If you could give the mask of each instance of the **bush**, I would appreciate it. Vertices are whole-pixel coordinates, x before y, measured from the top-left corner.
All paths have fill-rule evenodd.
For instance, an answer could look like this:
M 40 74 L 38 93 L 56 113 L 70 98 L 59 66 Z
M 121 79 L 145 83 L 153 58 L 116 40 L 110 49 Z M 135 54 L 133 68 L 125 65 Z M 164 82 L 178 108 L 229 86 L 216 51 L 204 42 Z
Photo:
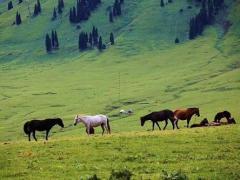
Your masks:
M 188 180 L 188 177 L 180 170 L 176 172 L 171 173 L 167 173 L 169 172 L 163 170 L 162 172 L 163 172 L 162 178 L 165 180 Z
M 112 171 L 110 176 L 109 179 L 110 180 L 130 180 L 132 175 L 133 175 L 129 170 L 125 169 L 118 171 L 114 171 L 114 170 Z
M 100 180 L 100 177 L 99 179 L 95 173 L 94 175 L 86 179 L 89 180 Z

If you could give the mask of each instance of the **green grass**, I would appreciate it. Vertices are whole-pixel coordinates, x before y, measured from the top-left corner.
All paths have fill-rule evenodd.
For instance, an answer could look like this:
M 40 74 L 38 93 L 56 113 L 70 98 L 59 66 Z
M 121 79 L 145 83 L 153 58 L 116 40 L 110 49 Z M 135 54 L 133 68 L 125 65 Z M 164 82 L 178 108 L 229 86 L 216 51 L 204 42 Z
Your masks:
M 46 175 L 47 179 L 61 178 L 66 179 L 70 177 L 79 178 L 96 174 L 102 178 L 109 177 L 112 169 L 121 169 L 127 166 L 134 174 L 135 179 L 159 178 L 163 169 L 170 173 L 182 169 L 184 173 L 192 179 L 200 177 L 208 179 L 238 179 L 239 163 L 239 148 L 238 143 L 239 125 L 191 130 L 185 129 L 186 122 L 180 122 L 181 131 L 172 131 L 170 124 L 165 132 L 151 132 L 151 122 L 146 123 L 145 127 L 140 126 L 139 117 L 150 112 L 168 108 L 173 110 L 179 108 L 191 107 L 195 106 L 200 108 L 201 118 L 194 117 L 190 123 L 196 123 L 206 117 L 211 121 L 218 111 L 229 110 L 235 118 L 238 124 L 240 117 L 239 111 L 240 75 L 239 64 L 240 54 L 240 20 L 239 16 L 240 6 L 240 1 L 226 1 L 228 8 L 225 13 L 217 17 L 219 22 L 205 30 L 203 35 L 192 41 L 187 41 L 188 20 L 199 10 L 189 1 L 183 1 L 177 0 L 163 8 L 159 8 L 159 2 L 154 0 L 125 0 L 123 11 L 123 16 L 118 18 L 113 24 L 109 23 L 106 8 L 114 2 L 110 0 L 104 0 L 102 5 L 93 13 L 89 21 L 80 24 L 82 29 L 77 31 L 76 25 L 71 25 L 68 20 L 68 10 L 76 1 L 70 0 L 65 2 L 66 7 L 61 18 L 56 21 L 51 22 L 52 10 L 58 1 L 42 0 L 43 14 L 34 18 L 28 17 L 27 2 L 17 6 L 14 0 L 14 9 L 6 12 L 7 0 L 0 4 L 0 137 L 1 177 L 8 178 L 32 179 L 34 172 L 40 175 Z M 63 118 L 66 128 L 62 130 L 55 126 L 48 142 L 43 144 L 43 133 L 37 133 L 40 142 L 34 143 L 28 143 L 22 129 L 23 123 L 27 120 L 35 118 L 57 117 Z M 77 113 L 88 114 L 106 113 L 110 118 L 113 135 L 103 137 L 99 135 L 92 137 L 86 137 L 83 126 L 72 127 L 73 119 Z M 108 42 L 110 32 L 114 32 L 116 39 L 116 45 L 109 47 L 102 54 L 95 49 L 80 53 L 77 48 L 78 35 L 81 30 L 88 31 L 96 24 L 105 42 Z M 52 54 L 46 54 L 44 46 L 44 35 L 53 29 L 57 29 L 60 43 L 60 49 Z M 17 10 L 21 13 L 23 22 L 19 27 L 11 25 L 13 21 Z M 134 109 L 134 115 L 127 117 L 119 117 L 119 109 Z M 232 25 L 224 35 L 222 22 L 227 20 L 231 21 Z M 180 40 L 181 44 L 175 45 L 174 41 L 177 36 Z M 187 5 L 192 5 L 194 9 L 188 10 Z M 32 10 L 35 2 L 31 1 L 30 5 Z M 183 14 L 178 13 L 180 8 L 184 9 Z M 100 134 L 100 127 L 96 132 Z
M 217 127 L 172 131 L 168 130 L 163 132 L 158 131 L 152 132 L 132 132 L 102 136 L 98 135 L 91 137 L 81 136 L 83 137 L 71 136 L 59 138 L 54 136 L 47 142 L 42 141 L 29 143 L 23 140 L 16 142 L 10 142 L 7 144 L 1 144 L 1 151 L 0 155 L 1 163 L 1 168 L 0 175 L 3 178 L 16 179 L 41 179 L 45 177 L 48 179 L 79 179 L 80 177 L 84 179 L 95 174 L 102 179 L 108 179 L 112 170 L 120 170 L 126 168 L 133 173 L 133 179 L 159 179 L 163 175 L 162 170 L 169 172 L 173 172 L 180 170 L 191 179 L 196 179 L 200 178 L 207 179 L 239 179 L 239 158 L 238 154 L 240 149 L 238 136 L 239 132 L 239 125 L 233 126 Z

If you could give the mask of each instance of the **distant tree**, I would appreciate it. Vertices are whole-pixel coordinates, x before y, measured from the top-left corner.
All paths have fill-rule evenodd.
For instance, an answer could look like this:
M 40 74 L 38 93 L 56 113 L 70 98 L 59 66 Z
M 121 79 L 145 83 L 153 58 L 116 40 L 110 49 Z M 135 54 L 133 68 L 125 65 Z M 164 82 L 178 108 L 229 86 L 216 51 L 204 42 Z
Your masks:
M 115 44 L 114 40 L 114 36 L 113 33 L 110 33 L 110 39 L 111 45 L 114 45 Z
M 16 25 L 20 25 L 22 22 L 20 13 L 17 12 L 16 15 Z
M 19 2 L 19 4 L 23 2 L 23 0 L 19 0 L 18 4 Z
M 59 48 L 59 43 L 57 33 L 55 29 L 54 33 L 55 47 L 55 48 Z
M 39 13 L 37 4 L 35 4 L 34 9 L 34 16 L 37 16 L 38 14 Z
M 86 33 L 82 32 L 81 32 L 79 36 L 78 47 L 79 45 L 79 50 L 85 50 L 87 48 L 87 44 Z
M 124 0 L 120 0 L 120 3 L 123 4 L 124 2 Z
M 73 15 L 72 8 L 70 8 L 69 19 L 70 22 L 73 23 Z
M 164 7 L 164 0 L 161 0 L 160 5 L 162 7 Z
M 13 8 L 13 4 L 11 0 L 9 3 L 8 1 L 8 10 L 12 9 Z
M 214 10 L 213 1 L 212 0 L 208 0 L 208 24 L 212 24 L 214 17 Z
M 176 45 L 177 44 L 179 43 L 179 39 L 177 37 L 175 40 Z
M 42 9 L 41 8 L 40 0 L 37 0 L 37 3 L 38 13 L 41 13 Z
M 61 2 L 61 0 L 59 0 L 58 3 L 58 13 L 61 14 L 62 12 L 62 7 L 63 9 Z
M 47 52 L 51 52 L 52 48 L 51 41 L 51 39 L 47 33 L 45 39 L 45 44 L 46 50 Z
M 109 22 L 111 22 L 112 24 L 113 20 L 113 14 L 112 10 L 110 10 L 109 15 Z
M 92 47 L 93 43 L 93 39 L 92 32 L 90 32 L 89 35 L 88 41 L 91 47 Z
M 53 49 L 54 47 L 55 49 L 55 38 L 54 31 L 52 29 L 51 36 L 51 41 L 52 45 L 51 43 Z
M 102 37 L 100 35 L 98 43 L 98 49 L 101 51 L 103 48 Z
M 53 13 L 52 20 L 55 20 L 57 17 L 56 8 L 54 7 Z
M 172 0 L 168 0 L 168 3 L 172 3 Z

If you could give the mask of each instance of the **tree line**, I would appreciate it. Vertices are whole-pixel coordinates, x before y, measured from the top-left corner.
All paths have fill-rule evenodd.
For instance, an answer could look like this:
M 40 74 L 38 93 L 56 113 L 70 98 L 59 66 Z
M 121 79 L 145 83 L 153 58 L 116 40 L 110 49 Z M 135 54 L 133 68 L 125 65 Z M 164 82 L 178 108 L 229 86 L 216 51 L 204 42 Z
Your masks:
M 215 16 L 222 7 L 224 3 L 224 0 L 198 0 L 201 4 L 201 8 L 199 12 L 195 17 L 191 18 L 189 26 L 189 39 L 191 40 L 196 38 L 197 36 L 202 34 L 204 29 L 207 25 L 210 25 L 214 22 L 214 18 Z
M 69 21 L 72 23 L 78 23 L 85 20 L 88 20 L 91 14 L 91 11 L 95 10 L 97 7 L 101 2 L 101 0 L 77 0 L 76 6 L 72 6 L 74 7 L 70 8 L 69 17 Z
M 95 46 L 96 47 L 101 51 L 106 48 L 106 45 L 103 43 L 102 36 L 99 35 L 98 30 L 95 26 L 93 26 L 92 31 L 88 33 L 86 32 L 82 32 L 79 34 L 79 38 L 78 43 L 79 50 L 85 50 L 90 47 L 90 48 Z M 113 33 L 110 33 L 110 38 L 109 38 L 111 45 L 114 45 L 114 37 Z

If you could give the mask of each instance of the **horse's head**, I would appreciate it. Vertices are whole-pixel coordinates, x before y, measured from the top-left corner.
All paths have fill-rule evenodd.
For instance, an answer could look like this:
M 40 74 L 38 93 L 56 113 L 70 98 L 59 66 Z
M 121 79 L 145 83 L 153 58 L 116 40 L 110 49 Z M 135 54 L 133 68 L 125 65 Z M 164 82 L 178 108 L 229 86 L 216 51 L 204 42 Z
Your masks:
M 57 118 L 57 124 L 63 128 L 64 128 L 63 120 L 61 118 Z
M 142 117 L 140 118 L 141 124 L 141 126 L 144 126 L 145 121 L 146 121 L 144 117 Z
M 76 126 L 79 121 L 79 118 L 77 114 L 74 119 L 74 126 Z
M 199 108 L 194 108 L 194 112 L 199 118 L 200 115 Z

